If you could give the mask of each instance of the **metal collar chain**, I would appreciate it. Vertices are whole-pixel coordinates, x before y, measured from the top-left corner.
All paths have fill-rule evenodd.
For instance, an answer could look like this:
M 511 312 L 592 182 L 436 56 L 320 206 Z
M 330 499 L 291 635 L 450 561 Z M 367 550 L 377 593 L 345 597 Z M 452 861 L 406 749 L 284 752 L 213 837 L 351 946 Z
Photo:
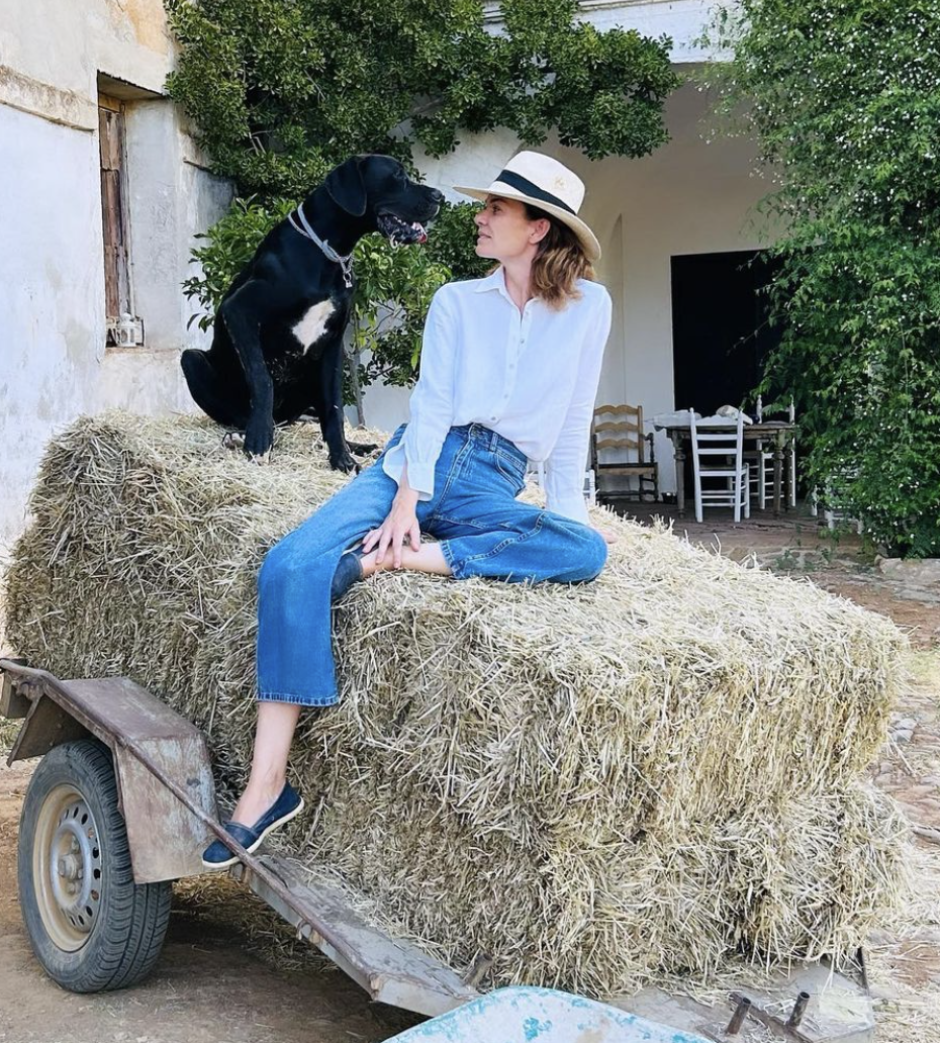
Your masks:
M 321 250 L 328 259 L 340 265 L 342 271 L 345 288 L 351 288 L 353 284 L 352 265 L 352 253 L 346 256 L 341 256 L 329 245 L 328 241 L 321 240 L 307 220 L 303 211 L 303 204 L 300 204 L 295 211 L 288 215 L 288 221 L 297 232 L 313 241 Z M 295 219 L 295 215 L 302 226 L 301 228 Z

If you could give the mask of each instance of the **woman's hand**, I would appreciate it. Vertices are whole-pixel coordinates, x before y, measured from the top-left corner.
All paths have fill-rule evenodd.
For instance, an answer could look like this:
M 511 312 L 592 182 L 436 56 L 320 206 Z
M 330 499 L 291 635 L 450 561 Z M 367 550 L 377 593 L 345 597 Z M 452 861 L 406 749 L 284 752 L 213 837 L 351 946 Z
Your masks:
M 614 544 L 618 539 L 618 535 L 610 530 L 604 529 L 597 526 L 592 526 L 604 539 L 608 545 Z
M 401 568 L 403 543 L 407 539 L 412 549 L 417 550 L 420 545 L 420 529 L 416 514 L 418 495 L 417 491 L 406 488 L 400 488 L 393 501 L 391 509 L 384 522 L 377 528 L 370 531 L 363 540 L 363 549 L 367 553 L 377 547 L 376 565 L 381 567 L 389 550 L 391 551 L 393 568 Z

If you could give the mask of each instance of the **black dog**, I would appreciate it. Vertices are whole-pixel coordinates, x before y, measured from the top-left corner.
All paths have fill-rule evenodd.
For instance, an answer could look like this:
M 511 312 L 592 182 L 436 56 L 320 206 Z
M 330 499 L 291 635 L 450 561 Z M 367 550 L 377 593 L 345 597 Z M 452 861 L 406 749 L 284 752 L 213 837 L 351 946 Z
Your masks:
M 297 420 L 304 413 L 313 412 L 319 419 L 332 468 L 348 472 L 356 467 L 345 440 L 342 408 L 343 332 L 349 318 L 353 285 L 348 256 L 362 235 L 378 230 L 397 243 L 422 242 L 427 238 L 422 224 L 436 216 L 444 196 L 435 189 L 412 182 L 399 162 L 384 155 L 354 157 L 333 170 L 290 216 L 272 229 L 225 295 L 215 318 L 213 344 L 208 351 L 186 350 L 180 360 L 192 396 L 201 409 L 218 423 L 245 431 L 244 450 L 251 456 L 262 456 L 271 448 L 275 424 Z

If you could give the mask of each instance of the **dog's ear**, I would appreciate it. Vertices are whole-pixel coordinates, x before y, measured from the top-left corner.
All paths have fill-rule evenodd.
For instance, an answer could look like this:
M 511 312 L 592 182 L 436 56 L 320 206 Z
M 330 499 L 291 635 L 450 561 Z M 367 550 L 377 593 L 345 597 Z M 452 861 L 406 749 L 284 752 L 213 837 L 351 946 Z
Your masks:
M 333 170 L 325 179 L 325 186 L 331 198 L 344 210 L 351 215 L 361 217 L 366 213 L 367 195 L 360 165 L 360 157 L 352 157 Z

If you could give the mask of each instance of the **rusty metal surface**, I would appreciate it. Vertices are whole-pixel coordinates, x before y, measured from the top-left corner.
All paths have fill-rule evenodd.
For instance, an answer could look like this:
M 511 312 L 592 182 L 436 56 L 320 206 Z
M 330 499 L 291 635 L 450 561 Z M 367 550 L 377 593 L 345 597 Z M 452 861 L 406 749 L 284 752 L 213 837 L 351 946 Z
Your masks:
M 0 716 L 10 719 L 20 719 L 26 716 L 31 705 L 29 699 L 17 691 L 14 677 L 4 672 L 0 678 Z
M 33 699 L 7 760 L 8 765 L 20 760 L 41 756 L 60 744 L 90 737 L 88 730 L 67 711 L 50 698 L 40 693 Z
M 200 856 L 211 837 L 203 823 L 130 751 L 119 747 L 114 750 L 120 796 L 131 851 L 134 879 L 137 884 L 177 879 L 206 872 Z M 181 739 L 167 738 L 140 741 L 141 748 L 149 753 L 151 760 L 185 787 L 191 800 L 210 815 L 215 816 L 214 784 L 209 759 L 202 736 Z
M 205 814 L 216 818 L 216 803 L 210 760 L 201 731 L 141 686 L 126 678 L 67 681 L 72 706 L 89 715 L 106 713 L 108 730 L 116 741 L 105 740 L 113 748 L 121 805 L 131 850 L 134 879 L 139 884 L 176 879 L 205 872 L 200 855 L 211 838 L 205 826 L 166 785 L 165 778 L 173 779 Z M 141 762 L 140 752 L 146 753 L 149 766 Z
M 303 874 L 275 855 L 254 856 L 283 883 L 293 900 L 289 905 L 269 887 L 268 880 L 238 864 L 231 869 L 232 876 L 244 882 L 296 928 L 300 937 L 306 938 L 337 964 L 376 1000 L 430 1016 L 442 1014 L 478 996 L 477 990 L 467 984 L 453 971 L 406 940 L 392 938 L 372 925 L 353 908 L 354 904 L 341 888 L 328 881 Z
M 181 760 L 171 756 L 169 770 L 160 764 L 151 743 L 184 742 L 200 731 L 132 682 L 112 680 L 63 682 L 46 672 L 0 659 L 0 670 L 11 673 L 30 698 L 52 701 L 74 716 L 76 721 L 111 747 L 118 765 L 119 779 L 135 780 L 123 785 L 128 826 L 139 812 L 130 812 L 138 771 L 149 773 L 154 781 L 147 786 L 161 785 L 201 823 L 207 834 L 223 839 L 243 864 L 232 874 L 247 881 L 252 889 L 343 969 L 375 998 L 416 1012 L 432 1015 L 448 1011 L 479 994 L 447 967 L 408 943 L 391 938 L 367 923 L 336 890 L 312 889 L 292 877 L 285 866 L 248 852 L 224 832 L 214 813 L 208 811 L 192 796 L 200 773 L 181 771 Z M 148 851 L 160 832 L 159 821 L 151 817 L 140 823 L 148 828 Z M 131 757 L 138 765 L 127 774 Z M 115 721 L 126 731 L 117 732 Z M 158 810 L 140 814 L 160 815 Z
M 205 872 L 200 856 L 212 833 L 166 783 L 170 778 L 207 817 L 215 819 L 216 811 L 211 765 L 201 731 L 135 682 L 125 678 L 86 679 L 63 682 L 49 674 L 3 660 L 4 679 L 13 680 L 19 692 L 27 693 L 32 704 L 8 761 L 42 755 L 61 743 L 94 736 L 113 750 L 120 805 L 127 829 L 134 879 L 139 884 L 176 879 Z

